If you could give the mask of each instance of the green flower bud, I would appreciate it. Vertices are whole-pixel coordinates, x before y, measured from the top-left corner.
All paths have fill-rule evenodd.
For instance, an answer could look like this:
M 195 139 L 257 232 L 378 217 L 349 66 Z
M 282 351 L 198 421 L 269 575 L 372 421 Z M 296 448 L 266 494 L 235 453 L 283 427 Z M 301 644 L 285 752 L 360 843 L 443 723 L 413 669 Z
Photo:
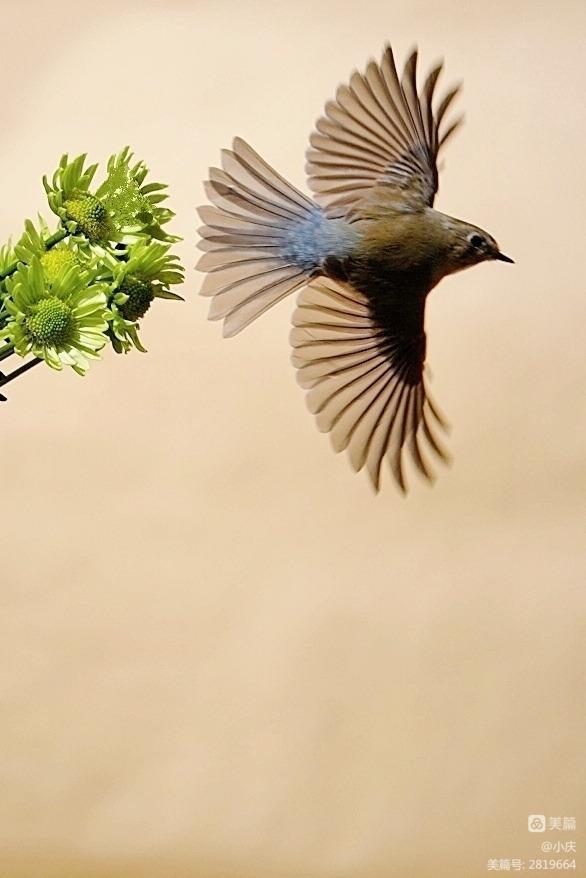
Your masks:
M 154 298 L 154 294 L 151 283 L 145 281 L 133 276 L 127 276 L 124 280 L 120 287 L 120 292 L 124 293 L 128 298 L 126 302 L 119 306 L 120 312 L 125 319 L 133 322 L 143 317 L 148 310 Z
M 75 264 L 79 264 L 79 260 L 73 251 L 65 247 L 59 247 L 47 251 L 41 256 L 40 261 L 42 265 L 47 283 L 52 284 L 55 280 L 62 268 L 71 266 Z
M 67 217 L 77 223 L 78 228 L 91 243 L 108 242 L 112 234 L 112 228 L 107 209 L 97 197 L 88 193 L 80 193 L 77 197 L 70 199 L 65 202 Z
M 60 346 L 66 344 L 71 340 L 75 324 L 71 308 L 60 299 L 54 296 L 43 299 L 31 308 L 31 312 L 26 319 L 26 326 L 35 342 L 39 345 L 52 346 Z

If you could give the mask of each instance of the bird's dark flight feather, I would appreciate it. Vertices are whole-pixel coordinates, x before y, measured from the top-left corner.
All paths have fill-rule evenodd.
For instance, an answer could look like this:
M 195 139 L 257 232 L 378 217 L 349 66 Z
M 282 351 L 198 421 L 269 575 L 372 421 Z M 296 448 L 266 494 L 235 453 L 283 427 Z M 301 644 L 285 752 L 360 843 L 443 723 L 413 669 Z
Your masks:
M 446 427 L 444 421 L 428 396 L 424 373 L 425 350 L 424 315 L 425 297 L 407 299 L 390 288 L 386 296 L 374 301 L 351 286 L 329 279 L 317 279 L 300 293 L 291 331 L 292 361 L 298 372 L 299 383 L 309 391 L 307 401 L 321 431 L 329 432 L 336 452 L 348 449 L 351 462 L 356 471 L 366 467 L 375 490 L 379 490 L 382 462 L 386 456 L 399 488 L 406 490 L 403 468 L 403 453 L 406 446 L 418 470 L 431 481 L 433 474 L 424 456 L 425 445 L 445 461 L 446 455 L 433 431 L 434 426 Z

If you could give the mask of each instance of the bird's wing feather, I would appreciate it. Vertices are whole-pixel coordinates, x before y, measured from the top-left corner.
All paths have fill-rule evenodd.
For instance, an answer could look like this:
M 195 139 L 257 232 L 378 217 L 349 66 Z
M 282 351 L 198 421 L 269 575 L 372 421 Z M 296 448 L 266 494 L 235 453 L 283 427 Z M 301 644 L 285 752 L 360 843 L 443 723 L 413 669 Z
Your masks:
M 413 50 L 406 62 L 402 77 L 398 76 L 391 48 L 387 44 L 380 65 L 371 60 L 363 75 L 355 71 L 348 85 L 339 86 L 334 101 L 327 102 L 324 115 L 317 121 L 306 156 L 308 181 L 317 201 L 331 218 L 345 216 L 376 187 L 382 195 L 390 194 L 414 206 L 432 205 L 438 187 L 437 156 L 440 149 L 462 120 L 457 120 L 444 129 L 442 124 L 446 113 L 460 86 L 452 88 L 434 111 L 433 98 L 442 62 L 432 68 L 419 94 L 417 90 L 417 49 Z
M 444 460 L 448 458 L 433 431 L 436 426 L 445 428 L 446 424 L 428 395 L 424 375 L 425 335 L 423 326 L 425 299 L 413 300 L 406 308 L 404 298 L 389 293 L 381 307 L 350 286 L 324 277 L 311 282 L 299 295 L 290 339 L 293 348 L 292 361 L 298 372 L 298 382 L 308 390 L 307 401 L 321 431 L 329 432 L 335 451 L 348 450 L 352 466 L 357 471 L 366 468 L 375 490 L 379 489 L 382 461 L 386 457 L 400 489 L 406 491 L 403 467 L 403 451 L 408 447 L 413 462 L 426 479 L 433 480 L 433 474 L 424 456 L 424 447 L 429 448 Z

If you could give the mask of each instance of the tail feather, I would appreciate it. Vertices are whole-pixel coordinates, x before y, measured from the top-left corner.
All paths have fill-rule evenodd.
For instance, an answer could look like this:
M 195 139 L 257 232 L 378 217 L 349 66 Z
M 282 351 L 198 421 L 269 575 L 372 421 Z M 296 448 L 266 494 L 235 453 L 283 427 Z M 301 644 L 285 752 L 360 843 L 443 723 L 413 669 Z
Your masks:
M 217 168 L 209 168 L 210 180 L 203 185 L 208 187 L 215 193 L 215 197 L 222 195 L 238 208 L 240 212 L 252 211 L 254 207 L 258 207 L 266 216 L 273 214 L 294 220 L 297 216 L 297 207 L 292 211 L 274 202 L 267 201 L 257 193 L 241 183 L 237 183 L 238 191 L 234 191 L 235 180 L 224 171 Z
M 302 213 L 314 209 L 313 202 L 290 184 L 241 138 L 235 138 L 233 142 L 233 152 L 224 149 L 227 163 L 224 167 L 228 174 L 232 173 L 236 180 L 242 179 L 242 173 L 248 176 L 252 183 L 253 192 L 259 180 L 263 181 L 268 190 L 275 195 L 285 208 L 290 208 L 292 204 L 297 204 Z M 242 180 L 246 185 L 246 178 Z
M 236 262 L 226 263 L 226 256 L 222 252 L 223 265 L 218 269 L 209 271 L 200 290 L 200 296 L 214 296 L 221 290 L 228 291 L 255 276 L 263 278 L 283 269 L 283 263 L 280 257 L 255 258 Z M 251 267 L 255 274 L 251 276 Z
M 289 273 L 279 282 L 269 282 L 258 288 L 258 279 L 255 277 L 254 293 L 241 300 L 241 290 L 231 290 L 225 302 L 219 302 L 217 297 L 213 299 L 209 315 L 210 319 L 224 319 L 224 335 L 232 336 L 245 327 L 279 301 L 301 286 L 307 284 L 307 277 L 304 273 L 297 271 L 297 275 Z
M 307 283 L 316 272 L 317 261 L 303 252 L 304 230 L 310 235 L 322 218 L 321 210 L 275 171 L 241 139 L 235 138 L 232 150 L 222 151 L 222 169 L 211 169 L 206 192 L 212 204 L 199 208 L 199 214 L 205 225 L 200 229 L 201 240 L 198 246 L 204 252 L 196 268 L 208 273 L 201 290 L 202 295 L 212 297 L 209 320 L 224 320 L 223 335 L 232 337 L 276 303 Z
M 210 307 L 209 316 L 212 320 L 225 318 L 236 308 L 243 308 L 252 298 L 260 304 L 260 296 L 265 303 L 267 295 L 271 290 L 284 292 L 292 278 L 290 266 L 278 266 L 266 271 L 231 282 L 221 288 L 221 295 L 216 292 L 208 293 L 213 297 Z M 301 277 L 299 270 L 296 276 Z M 246 313 L 251 313 L 249 308 Z
M 230 248 L 224 248 L 208 251 L 201 256 L 198 264 L 199 270 L 212 273 L 224 270 L 243 263 L 246 264 L 259 259 L 259 264 L 274 261 L 281 263 L 281 257 L 277 255 L 273 256 L 259 257 L 257 248 L 244 247 L 236 251 L 230 251 Z

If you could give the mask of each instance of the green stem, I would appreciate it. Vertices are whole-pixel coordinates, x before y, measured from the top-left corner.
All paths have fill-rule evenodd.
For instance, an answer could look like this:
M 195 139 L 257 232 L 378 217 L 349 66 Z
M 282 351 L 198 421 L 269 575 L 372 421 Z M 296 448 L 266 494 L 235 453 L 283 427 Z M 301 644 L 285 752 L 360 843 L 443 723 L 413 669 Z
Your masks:
M 4 360 L 12 354 L 14 349 L 14 345 L 12 343 L 8 343 L 1 347 L 0 348 L 0 361 Z
M 64 228 L 60 228 L 44 242 L 44 246 L 45 250 L 48 250 L 64 239 L 69 236 L 70 232 Z M 0 282 L 15 273 L 20 263 L 19 259 L 7 267 L 4 271 L 0 272 Z

